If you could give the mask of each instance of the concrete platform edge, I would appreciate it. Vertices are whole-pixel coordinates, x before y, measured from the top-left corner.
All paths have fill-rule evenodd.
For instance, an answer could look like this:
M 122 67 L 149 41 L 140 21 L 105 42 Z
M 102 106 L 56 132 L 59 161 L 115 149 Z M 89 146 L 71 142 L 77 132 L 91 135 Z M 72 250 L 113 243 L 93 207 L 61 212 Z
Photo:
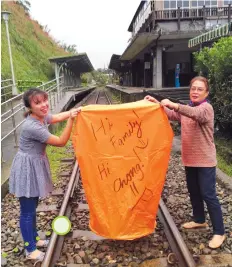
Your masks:
M 224 186 L 229 190 L 232 192 L 232 177 L 231 177 L 226 174 L 221 170 L 218 168 L 216 168 L 216 175 L 218 183 Z

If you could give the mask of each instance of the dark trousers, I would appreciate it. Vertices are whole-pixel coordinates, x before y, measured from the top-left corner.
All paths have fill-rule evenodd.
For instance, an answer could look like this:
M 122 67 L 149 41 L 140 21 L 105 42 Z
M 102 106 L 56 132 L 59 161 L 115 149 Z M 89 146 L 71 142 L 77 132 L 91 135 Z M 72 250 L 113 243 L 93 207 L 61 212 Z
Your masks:
M 24 244 L 28 252 L 32 252 L 37 249 L 36 248 L 36 244 L 38 235 L 36 228 L 36 209 L 38 205 L 38 202 L 39 198 L 37 197 L 25 198 L 27 197 L 21 197 L 19 198 L 20 204 L 20 227 L 23 239 L 24 239 Z
M 205 201 L 213 227 L 213 233 L 217 235 L 224 235 L 224 227 L 223 223 L 222 212 L 220 204 L 216 194 L 216 167 L 185 167 L 187 183 L 188 191 L 190 195 L 191 205 L 192 203 L 194 221 L 197 223 L 205 223 L 204 201 Z

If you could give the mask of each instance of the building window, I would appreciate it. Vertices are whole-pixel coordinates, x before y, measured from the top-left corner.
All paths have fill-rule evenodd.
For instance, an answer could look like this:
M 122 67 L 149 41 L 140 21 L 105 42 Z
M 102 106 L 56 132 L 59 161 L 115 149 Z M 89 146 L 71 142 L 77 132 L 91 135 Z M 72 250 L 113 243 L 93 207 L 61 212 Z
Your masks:
M 197 7 L 197 1 L 192 1 L 192 7 Z
M 180 7 L 181 9 L 182 5 L 182 1 L 177 1 L 177 8 Z
M 170 5 L 168 4 L 170 4 L 169 0 L 165 0 L 167 1 L 164 1 L 164 9 L 169 9 Z
M 169 3 L 170 5 L 169 1 L 164 1 L 164 9 L 169 9 L 170 6 Z
M 218 1 L 211 0 L 211 7 L 217 7 L 218 5 Z
M 178 7 L 183 8 L 202 8 L 203 6 L 210 7 L 217 7 L 218 5 L 218 1 L 216 0 L 164 0 L 164 9 L 177 9 Z M 232 5 L 232 0 L 224 0 L 224 5 L 228 5 L 230 2 Z
M 205 3 L 204 2 L 206 1 L 198 1 L 198 5 L 199 7 L 203 7 Z
M 189 1 L 183 1 L 183 7 L 185 8 L 189 8 Z
M 175 1 L 171 0 L 170 3 L 170 8 L 172 9 L 176 9 L 177 7 L 176 8 L 177 1 Z
M 226 6 L 230 4 L 232 5 L 232 0 L 224 0 L 224 5 L 226 5 Z

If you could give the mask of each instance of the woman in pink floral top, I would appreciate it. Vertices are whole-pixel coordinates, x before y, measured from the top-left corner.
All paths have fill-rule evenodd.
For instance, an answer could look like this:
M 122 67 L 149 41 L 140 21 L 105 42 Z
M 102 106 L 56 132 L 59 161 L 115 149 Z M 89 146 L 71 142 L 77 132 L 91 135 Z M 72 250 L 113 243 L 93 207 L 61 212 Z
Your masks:
M 187 185 L 193 210 L 193 221 L 183 224 L 183 227 L 187 229 L 202 227 L 207 227 L 207 223 L 205 221 L 204 202 L 206 203 L 212 224 L 213 228 L 213 237 L 209 243 L 209 248 L 217 248 L 221 246 L 225 239 L 224 228 L 221 207 L 216 194 L 216 167 L 217 163 L 216 156 L 216 152 L 213 135 L 214 133 L 214 111 L 212 106 L 207 100 L 209 89 L 208 82 L 206 78 L 198 76 L 192 79 L 190 83 L 190 104 L 186 105 L 175 103 L 167 99 L 162 100 L 160 104 L 163 106 L 167 115 L 170 120 L 175 120 L 181 122 L 182 159 L 183 164 L 185 168 Z M 156 99 L 150 96 L 146 96 L 145 99 L 152 102 L 158 102 Z

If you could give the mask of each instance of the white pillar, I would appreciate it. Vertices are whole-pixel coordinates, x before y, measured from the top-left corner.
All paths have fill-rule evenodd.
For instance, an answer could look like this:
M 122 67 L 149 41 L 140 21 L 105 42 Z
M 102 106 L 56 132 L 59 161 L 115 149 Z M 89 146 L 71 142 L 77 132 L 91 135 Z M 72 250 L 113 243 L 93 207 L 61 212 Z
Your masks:
M 57 63 L 55 63 L 55 74 L 57 87 L 58 97 L 60 100 L 60 90 L 59 75 L 59 67 Z
M 153 88 L 158 89 L 162 89 L 162 47 L 160 46 L 159 45 L 156 49 L 156 55 L 153 60 Z
M 67 86 L 70 86 L 70 70 L 67 70 Z
M 67 70 L 65 66 L 64 68 L 64 87 L 68 86 L 67 85 Z
M 63 67 L 63 87 L 67 86 L 66 85 L 66 75 L 67 71 L 66 73 L 66 67 Z
M 65 72 L 65 68 L 66 67 L 62 66 L 60 72 L 60 74 L 58 75 L 62 76 L 61 80 L 62 88 L 63 90 L 64 86 L 64 82 Z
M 9 32 L 8 24 L 8 20 L 5 20 L 6 32 L 8 44 L 9 56 L 10 60 L 10 64 L 12 76 L 12 95 L 14 96 L 18 95 L 18 92 L 16 86 L 14 72 L 13 61 L 12 57 L 11 46 Z

